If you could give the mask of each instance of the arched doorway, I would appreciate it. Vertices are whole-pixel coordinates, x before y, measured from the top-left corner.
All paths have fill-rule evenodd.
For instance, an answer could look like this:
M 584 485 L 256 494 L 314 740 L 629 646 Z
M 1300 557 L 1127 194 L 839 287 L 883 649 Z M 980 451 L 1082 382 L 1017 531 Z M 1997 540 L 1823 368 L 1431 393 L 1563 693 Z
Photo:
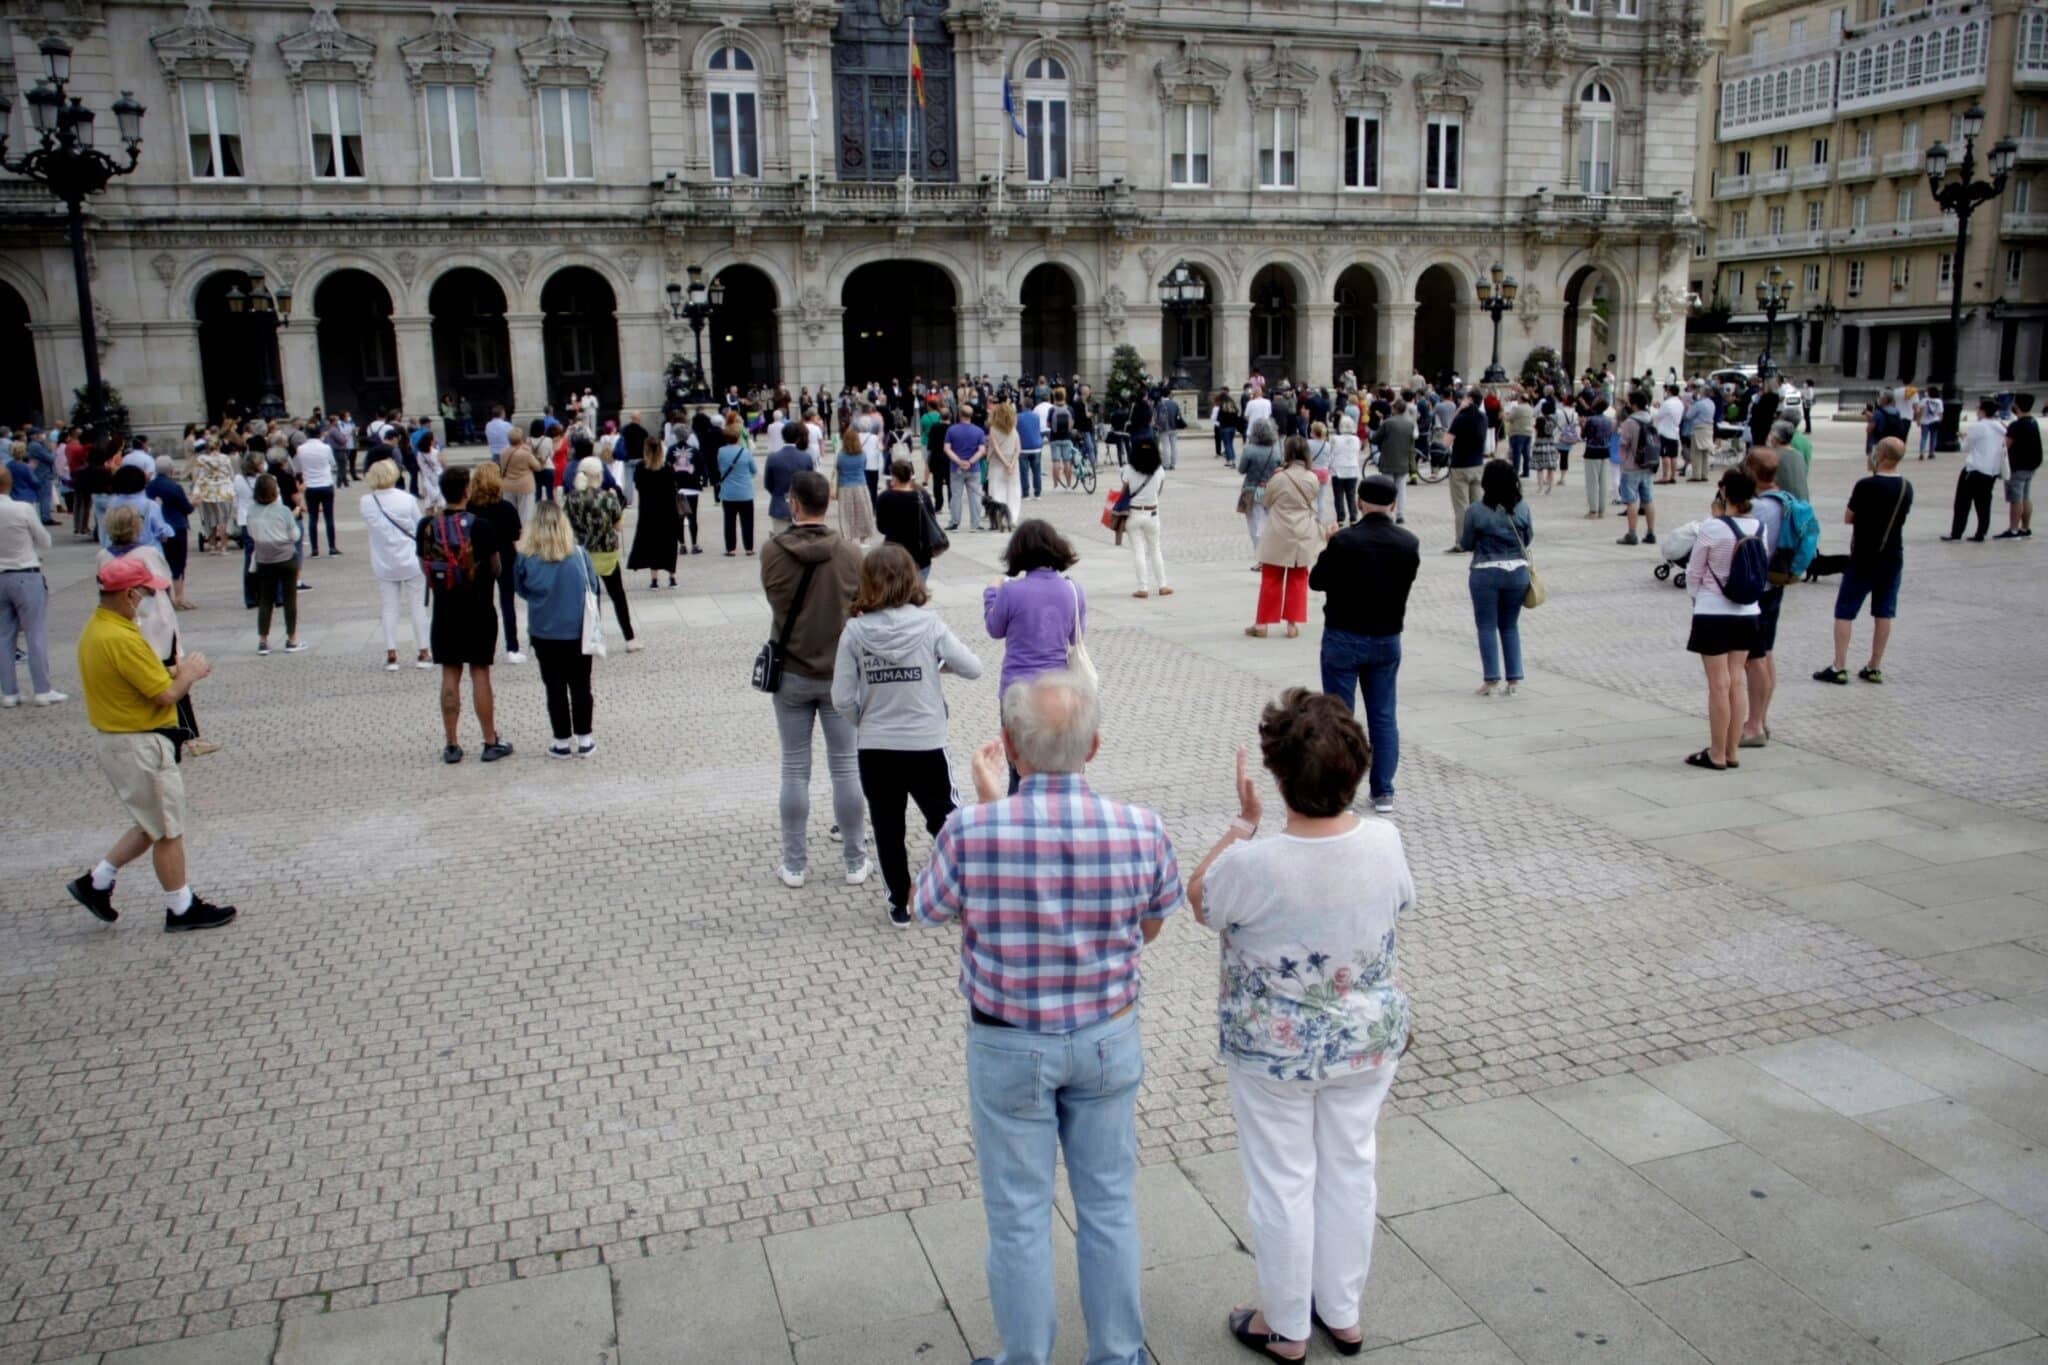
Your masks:
M 1216 384 L 1213 359 L 1213 306 L 1218 296 L 1217 278 L 1204 267 L 1188 263 L 1189 272 L 1202 284 L 1202 301 L 1177 311 L 1162 307 L 1162 357 L 1168 377 L 1184 376 L 1196 392 L 1206 395 L 1212 392 Z
M 915 260 L 891 260 L 862 265 L 849 276 L 842 290 L 845 375 L 854 384 L 921 378 L 953 379 L 959 374 L 956 328 L 956 294 L 951 278 L 938 266 Z
M 1294 375 L 1297 348 L 1295 340 L 1297 301 L 1292 273 L 1283 267 L 1269 264 L 1255 275 L 1251 291 L 1251 357 L 1253 368 L 1263 374 L 1272 386 L 1285 379 L 1301 384 L 1316 382 L 1315 377 Z
M 729 385 L 737 385 L 743 394 L 758 386 L 773 386 L 781 382 L 776 321 L 777 293 L 766 273 L 748 266 L 728 266 L 717 274 L 724 291 L 722 308 L 710 320 L 710 383 L 719 394 Z
M 425 398 L 436 404 L 441 393 L 458 393 L 470 398 L 477 421 L 487 420 L 493 404 L 503 404 L 509 414 L 515 410 L 504 291 L 491 276 L 475 268 L 459 267 L 437 278 L 429 295 L 436 373 L 436 393 Z M 536 412 L 542 407 L 542 395 L 528 395 L 529 404 Z
M 285 416 L 282 376 L 277 340 L 278 320 L 274 312 L 255 312 L 246 305 L 238 312 L 229 305 L 231 291 L 248 292 L 252 277 L 242 271 L 219 271 L 203 279 L 194 296 L 207 420 L 211 421 L 227 415 Z M 297 395 L 303 413 L 313 406 L 314 395 Z
M 43 413 L 43 400 L 28 307 L 22 296 L 11 286 L 0 281 L 0 423 L 18 429 L 29 423 L 51 420 L 62 422 L 69 413 Z
M 601 417 L 617 416 L 622 400 L 618 337 L 614 313 L 616 305 L 614 292 L 603 276 L 589 267 L 569 266 L 549 277 L 541 293 L 547 401 L 559 404 L 589 388 L 596 393 Z
M 1564 302 L 1562 360 L 1567 373 L 1575 379 L 1586 369 L 1604 364 L 1609 355 L 1617 352 L 1613 330 L 1614 309 L 1619 298 L 1619 289 L 1608 273 L 1596 266 L 1586 266 L 1574 273 L 1566 288 Z
M 1413 348 L 1415 368 L 1428 379 L 1439 384 L 1457 369 L 1458 309 L 1460 305 L 1461 286 L 1456 276 L 1448 266 L 1436 265 L 1424 271 L 1416 285 Z
M 1019 381 L 1030 381 L 1043 374 L 1057 382 L 1059 376 L 1070 376 L 1079 369 L 1078 341 L 1077 292 L 1073 276 L 1063 267 L 1049 263 L 1038 266 L 1026 276 L 1022 286 L 1021 355 Z
M 313 312 L 317 331 L 324 402 L 330 412 L 348 411 L 362 424 L 370 414 L 387 412 L 400 406 L 400 391 L 390 293 L 377 277 L 360 269 L 343 269 L 323 278 L 313 295 Z M 421 412 L 432 411 L 437 395 L 413 395 L 414 405 Z
M 1376 277 L 1368 267 L 1353 265 L 1340 274 L 1334 294 L 1335 312 L 1333 317 L 1332 356 L 1336 372 L 1352 371 L 1361 384 L 1380 379 L 1380 359 L 1377 354 L 1379 290 Z

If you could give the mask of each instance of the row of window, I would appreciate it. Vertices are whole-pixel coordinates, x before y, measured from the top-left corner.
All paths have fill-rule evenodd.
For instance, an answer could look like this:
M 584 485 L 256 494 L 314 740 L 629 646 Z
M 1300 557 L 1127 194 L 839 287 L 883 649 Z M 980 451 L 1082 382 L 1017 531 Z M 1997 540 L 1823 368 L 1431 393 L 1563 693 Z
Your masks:
M 1905 184 L 1895 190 L 1893 222 L 1902 223 L 1914 222 L 1917 211 L 1917 185 Z M 2011 212 L 2023 214 L 2031 211 L 2032 180 L 2024 177 L 2011 179 L 2008 187 Z M 1870 221 L 1871 193 L 1852 194 L 1849 201 L 1849 226 L 1853 229 L 1866 228 Z M 1778 236 L 1786 231 L 1786 208 L 1774 205 L 1766 210 L 1765 235 Z M 1824 206 L 1822 200 L 1811 199 L 1805 203 L 1805 227 L 1809 232 L 1823 229 Z M 1729 236 L 1737 238 L 1748 237 L 1750 220 L 1747 209 L 1735 209 L 1729 214 Z
M 2015 136 L 2025 139 L 2037 137 L 2040 107 L 2030 104 L 2019 107 Z M 1901 124 L 1899 153 L 1916 153 L 1921 149 L 1922 123 L 1916 119 Z M 1790 168 L 1792 150 L 1790 142 L 1773 143 L 1769 150 L 1770 171 L 1784 171 Z M 1831 138 L 1823 135 L 1810 140 L 1809 165 L 1820 166 L 1828 164 L 1831 152 Z M 1867 127 L 1855 131 L 1854 159 L 1867 160 L 1874 155 L 1874 132 Z M 1953 153 L 1959 153 L 1964 144 L 1963 114 L 1952 113 L 1946 142 Z M 1750 176 L 1753 168 L 1752 151 L 1744 149 L 1735 151 L 1733 174 L 1738 177 Z M 1918 174 L 1921 168 L 1916 164 L 1909 173 Z
M 1724 133 L 1754 124 L 1834 111 L 1837 102 L 1869 101 L 1920 87 L 1981 76 L 1986 64 L 1984 21 L 1974 18 L 1929 33 L 1900 37 L 1842 54 L 1839 65 L 1832 54 L 1780 70 L 1730 79 L 1721 84 L 1720 126 Z M 2043 22 L 2041 43 L 2048 48 L 2048 21 Z
M 2015 248 L 2006 250 L 2004 258 L 2004 280 L 2007 287 L 2018 286 L 2022 281 L 2026 253 L 2022 249 Z M 1910 288 L 1912 257 L 1902 255 L 1889 258 L 1891 288 L 1895 291 L 1904 291 Z M 1850 297 L 1859 297 L 1864 293 L 1868 263 L 1860 258 L 1847 262 L 1846 294 Z M 1807 300 L 1819 299 L 1822 289 L 1822 267 L 1816 263 L 1802 267 L 1802 284 Z M 1936 258 L 1936 281 L 1938 289 L 1951 289 L 1954 279 L 1954 253 L 1942 252 Z M 1729 298 L 1745 299 L 1746 272 L 1738 268 L 1729 270 Z

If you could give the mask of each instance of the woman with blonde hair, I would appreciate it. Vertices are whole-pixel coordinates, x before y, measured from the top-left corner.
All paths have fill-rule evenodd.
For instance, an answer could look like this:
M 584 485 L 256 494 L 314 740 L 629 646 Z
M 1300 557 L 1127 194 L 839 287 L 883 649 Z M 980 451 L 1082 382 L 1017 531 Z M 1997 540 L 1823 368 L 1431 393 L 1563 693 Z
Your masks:
M 1254 625 L 1246 628 L 1245 634 L 1264 639 L 1271 624 L 1285 620 L 1287 637 L 1296 638 L 1307 619 L 1308 573 L 1326 539 L 1318 523 L 1317 511 L 1321 485 L 1311 470 L 1308 441 L 1301 436 L 1289 436 L 1284 443 L 1285 464 L 1261 487 L 1256 499 L 1267 515 L 1257 543 L 1262 579 Z
M 371 566 L 381 594 L 381 619 L 387 648 L 386 671 L 398 671 L 398 626 L 401 603 L 409 607 L 417 654 L 416 667 L 432 668 L 425 577 L 418 560 L 416 534 L 422 511 L 419 501 L 397 485 L 401 474 L 396 462 L 381 460 L 372 464 L 363 477 L 370 491 L 361 498 L 359 507 L 370 548 Z
M 1021 448 L 1015 406 L 1005 399 L 996 403 L 991 411 L 988 428 L 988 498 L 1007 507 L 1013 528 L 1021 515 L 1022 491 L 1020 477 Z
M 486 521 L 491 527 L 497 546 L 512 546 L 518 541 L 525 520 L 520 511 L 504 495 L 502 477 L 496 464 L 486 459 L 472 470 L 466 509 L 475 517 Z M 517 601 L 510 575 L 500 572 L 496 582 L 505 634 L 506 663 L 517 665 L 526 662 L 526 655 L 521 651 L 517 627 Z M 528 512 L 535 504 L 528 499 Z
M 866 457 L 862 433 L 850 423 L 842 430 L 839 451 L 834 462 L 834 495 L 838 508 L 838 530 L 847 541 L 864 546 L 875 533 L 873 506 L 866 475 Z
M 947 671 L 971 680 L 981 676 L 983 665 L 934 612 L 924 610 L 928 597 L 914 559 L 902 546 L 886 542 L 863 558 L 859 587 L 838 644 L 831 694 L 833 708 L 857 728 L 859 776 L 888 895 L 890 923 L 899 928 L 909 927 L 910 878 L 904 841 L 906 800 L 915 800 L 930 832 L 936 834 L 956 805 L 947 750 L 947 712 L 940 673 Z
M 619 528 L 624 510 L 619 493 L 605 486 L 605 472 L 601 461 L 594 455 L 583 458 L 577 465 L 572 488 L 561 503 L 579 544 L 588 554 L 613 606 L 629 652 L 638 652 L 643 646 L 634 633 L 619 563 Z
M 582 650 L 585 593 L 596 594 L 600 578 L 589 554 L 581 547 L 563 507 L 551 502 L 541 504 L 517 545 L 518 555 L 513 577 L 518 595 L 528 602 L 529 638 L 541 672 L 553 741 L 547 752 L 551 758 L 588 757 L 595 751 L 591 681 L 592 657 Z
M 737 413 L 727 410 L 722 440 L 714 458 L 715 485 L 723 513 L 725 557 L 733 557 L 742 542 L 748 557 L 754 556 L 754 510 L 756 463 L 751 440 Z M 863 461 L 862 484 L 866 480 Z

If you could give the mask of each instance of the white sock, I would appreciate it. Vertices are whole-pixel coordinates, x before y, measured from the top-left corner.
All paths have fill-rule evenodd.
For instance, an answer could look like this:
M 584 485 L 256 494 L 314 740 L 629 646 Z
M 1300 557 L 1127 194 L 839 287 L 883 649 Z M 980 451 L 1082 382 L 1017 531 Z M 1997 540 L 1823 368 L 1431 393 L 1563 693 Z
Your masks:
M 188 885 L 165 892 L 168 911 L 174 915 L 182 915 L 188 911 L 194 899 Z
M 101 859 L 91 871 L 91 883 L 95 890 L 109 890 L 114 886 L 118 870 L 109 860 Z
M 595 742 L 592 735 L 585 734 L 575 736 L 575 740 L 578 745 L 587 745 Z

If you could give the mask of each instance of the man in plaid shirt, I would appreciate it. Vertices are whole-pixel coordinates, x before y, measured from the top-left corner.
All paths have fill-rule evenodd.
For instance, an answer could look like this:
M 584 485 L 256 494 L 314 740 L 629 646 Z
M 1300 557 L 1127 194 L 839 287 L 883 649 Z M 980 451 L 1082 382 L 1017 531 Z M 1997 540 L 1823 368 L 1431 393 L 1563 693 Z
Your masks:
M 1013 686 L 1003 699 L 1004 737 L 979 750 L 972 767 L 979 804 L 956 809 L 940 832 L 915 892 L 915 911 L 926 923 L 961 921 L 961 988 L 969 1003 L 968 1067 L 972 1120 L 989 1234 L 987 1272 L 1004 1365 L 1045 1365 L 1052 1357 L 1057 1326 L 1050 1227 L 1057 1153 L 1062 1143 L 1079 1223 L 1077 1248 L 1091 1363 L 1141 1365 L 1146 1359 L 1140 1299 L 1141 1248 L 1137 1228 L 1135 1099 L 1144 1068 L 1138 1016 L 1139 956 L 1183 896 L 1174 850 L 1155 812 L 1095 795 L 1081 774 L 1099 745 L 1095 688 L 1076 674 L 1056 671 Z M 1006 759 L 1023 777 L 1018 793 L 1007 797 Z

